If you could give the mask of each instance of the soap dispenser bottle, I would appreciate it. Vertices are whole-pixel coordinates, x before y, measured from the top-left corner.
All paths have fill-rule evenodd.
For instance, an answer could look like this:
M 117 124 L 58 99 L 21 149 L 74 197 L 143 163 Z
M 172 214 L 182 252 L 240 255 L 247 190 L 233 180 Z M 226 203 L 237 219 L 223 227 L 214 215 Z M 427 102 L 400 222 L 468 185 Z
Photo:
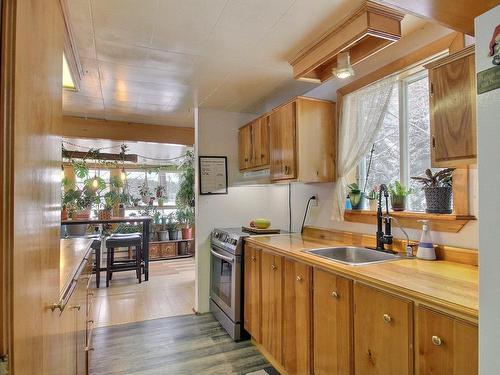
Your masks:
M 435 260 L 436 256 L 432 240 L 429 229 L 428 220 L 417 220 L 423 223 L 422 232 L 421 238 L 418 246 L 417 255 L 416 253 L 417 258 L 427 260 Z

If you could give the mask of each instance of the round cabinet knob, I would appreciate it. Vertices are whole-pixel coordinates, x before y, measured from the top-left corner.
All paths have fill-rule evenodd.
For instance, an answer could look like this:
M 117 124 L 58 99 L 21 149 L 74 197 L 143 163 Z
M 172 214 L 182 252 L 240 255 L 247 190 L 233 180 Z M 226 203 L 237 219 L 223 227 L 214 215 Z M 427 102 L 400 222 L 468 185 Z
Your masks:
M 335 291 L 332 291 L 331 294 L 332 297 L 335 298 L 339 298 L 339 294 Z
M 387 323 L 390 323 L 392 321 L 392 317 L 388 314 L 384 314 L 383 316 L 383 320 Z
M 298 275 L 297 277 L 296 275 L 296 279 L 298 282 L 302 282 L 303 280 L 302 276 Z
M 437 346 L 441 346 L 442 345 L 442 341 L 440 337 L 438 336 L 432 336 L 432 338 L 431 339 L 433 344 Z
M 273 264 L 271 266 L 272 270 L 276 270 L 277 268 L 277 266 Z

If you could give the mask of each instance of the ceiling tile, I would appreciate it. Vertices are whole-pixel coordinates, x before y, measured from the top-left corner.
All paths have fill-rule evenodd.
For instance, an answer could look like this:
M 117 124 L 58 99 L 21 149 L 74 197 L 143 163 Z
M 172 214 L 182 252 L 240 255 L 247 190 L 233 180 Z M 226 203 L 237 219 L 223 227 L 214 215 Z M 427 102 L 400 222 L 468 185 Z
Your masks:
M 154 23 L 159 11 L 158 0 L 93 0 L 91 1 L 96 37 L 111 41 L 121 41 L 133 44 L 149 45 L 152 37 Z

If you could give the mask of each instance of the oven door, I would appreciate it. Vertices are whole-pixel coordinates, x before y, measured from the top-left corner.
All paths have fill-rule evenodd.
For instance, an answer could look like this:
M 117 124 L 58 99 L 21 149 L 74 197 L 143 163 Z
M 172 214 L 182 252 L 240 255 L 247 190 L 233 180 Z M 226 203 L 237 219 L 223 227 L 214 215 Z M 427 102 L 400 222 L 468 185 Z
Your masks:
M 236 323 L 240 321 L 241 285 L 241 256 L 236 256 L 213 244 L 211 246 L 211 284 L 210 297 L 232 321 Z

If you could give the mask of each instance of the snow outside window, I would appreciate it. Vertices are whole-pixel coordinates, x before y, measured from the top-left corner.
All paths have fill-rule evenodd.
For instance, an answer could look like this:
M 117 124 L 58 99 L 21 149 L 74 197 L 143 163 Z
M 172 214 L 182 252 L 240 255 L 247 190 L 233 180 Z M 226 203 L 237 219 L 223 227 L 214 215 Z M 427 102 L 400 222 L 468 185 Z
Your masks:
M 410 176 L 422 175 L 426 169 L 431 167 L 430 140 L 429 93 L 427 71 L 423 71 L 398 81 L 392 93 L 384 122 L 375 140 L 372 163 L 366 188 L 366 192 L 383 183 L 388 184 L 398 180 L 404 185 L 412 187 L 415 192 L 408 197 L 408 211 L 425 211 L 425 197 L 420 185 L 411 180 Z M 364 186 L 365 182 L 366 170 L 370 156 L 369 152 L 359 166 L 359 173 L 358 177 L 360 185 Z

